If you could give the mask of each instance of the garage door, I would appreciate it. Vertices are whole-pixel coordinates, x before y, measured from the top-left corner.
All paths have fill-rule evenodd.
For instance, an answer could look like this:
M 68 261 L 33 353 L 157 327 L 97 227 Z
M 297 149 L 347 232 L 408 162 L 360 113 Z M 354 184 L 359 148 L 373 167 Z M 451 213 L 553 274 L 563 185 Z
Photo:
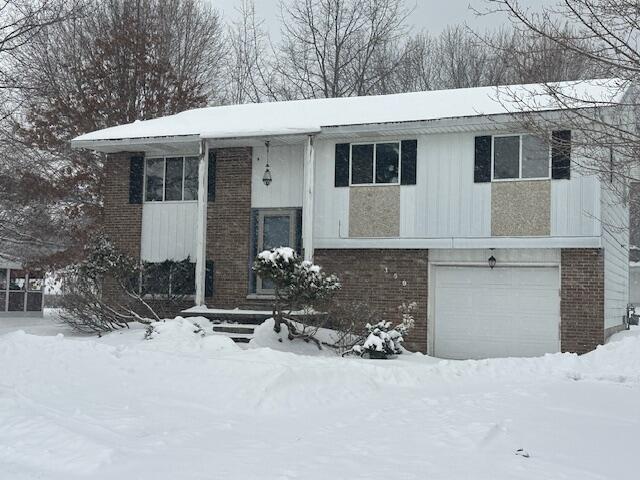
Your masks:
M 451 267 L 439 266 L 434 268 L 435 276 L 435 294 L 434 355 L 443 358 L 461 359 L 518 356 L 535 356 L 559 351 L 559 323 L 560 317 L 559 272 L 557 267 L 497 267 L 492 270 L 487 267 Z

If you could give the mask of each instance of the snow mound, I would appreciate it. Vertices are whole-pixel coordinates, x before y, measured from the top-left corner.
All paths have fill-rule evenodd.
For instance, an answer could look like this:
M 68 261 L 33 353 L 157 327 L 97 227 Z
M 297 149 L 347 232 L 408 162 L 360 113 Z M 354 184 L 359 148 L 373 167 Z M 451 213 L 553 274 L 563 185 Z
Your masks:
M 254 336 L 249 343 L 249 348 L 267 348 L 282 352 L 286 352 L 303 355 L 320 356 L 336 356 L 335 352 L 327 347 L 323 346 L 320 350 L 315 343 L 297 339 L 292 341 L 288 339 L 289 331 L 287 325 L 282 325 L 281 333 L 277 333 L 273 330 L 274 326 L 274 318 L 270 318 L 254 329 Z M 325 341 L 321 334 L 318 337 L 320 341 Z
M 316 356 L 329 356 L 334 357 L 341 352 L 326 345 L 332 345 L 337 344 L 340 334 L 334 330 L 323 328 L 319 328 L 314 336 L 323 344 L 321 349 L 313 342 L 307 342 L 301 339 L 289 340 L 288 337 L 289 332 L 287 326 L 283 325 L 280 333 L 277 333 L 273 330 L 274 322 L 273 318 L 270 318 L 255 328 L 253 337 L 249 344 L 249 348 L 269 348 L 273 350 L 298 354 Z M 301 329 L 303 325 L 295 321 L 296 326 Z
M 210 321 L 203 317 L 195 317 L 191 318 L 175 317 L 177 318 L 153 323 L 147 328 L 144 348 L 166 352 L 187 353 L 214 353 L 240 350 L 238 346 L 228 337 L 214 333 Z
M 593 351 L 578 358 L 575 379 L 590 379 L 610 381 L 625 383 L 640 383 L 640 335 L 629 335 L 607 344 L 599 346 Z

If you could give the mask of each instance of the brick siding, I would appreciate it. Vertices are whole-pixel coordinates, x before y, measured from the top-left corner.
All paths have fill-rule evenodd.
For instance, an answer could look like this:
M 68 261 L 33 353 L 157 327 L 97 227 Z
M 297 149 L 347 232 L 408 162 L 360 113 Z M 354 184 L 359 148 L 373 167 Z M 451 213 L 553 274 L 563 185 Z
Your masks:
M 333 250 L 324 249 L 315 251 L 314 261 L 326 271 L 338 275 L 343 286 L 337 297 L 338 302 L 364 302 L 383 319 L 396 323 L 402 320 L 398 307 L 403 303 L 416 302 L 415 327 L 406 340 L 405 345 L 410 350 L 426 352 L 427 346 L 427 294 L 428 250 L 382 249 L 349 249 Z
M 140 257 L 142 218 L 142 204 L 129 204 L 129 189 L 130 157 L 136 153 L 119 153 L 108 155 L 104 165 L 105 171 L 105 179 L 103 189 L 104 199 L 103 222 L 103 229 L 118 248 L 130 255 L 136 257 Z
M 109 154 L 104 162 L 105 177 L 103 188 L 103 205 L 102 230 L 120 250 L 134 257 L 139 258 L 141 245 L 142 214 L 142 204 L 129 204 L 129 197 L 130 157 L 137 154 L 133 152 L 125 152 L 114 154 Z M 103 286 L 103 293 L 104 297 L 110 297 L 118 302 L 122 302 L 126 299 L 116 299 L 118 290 L 113 280 L 107 279 Z M 146 316 L 146 312 L 138 312 Z
M 576 248 L 574 249 L 562 249 L 561 256 L 561 348 L 562 352 L 586 353 L 594 349 L 604 342 L 604 255 L 603 249 L 593 248 Z
M 251 147 L 216 149 L 215 202 L 208 202 L 207 219 L 207 258 L 214 261 L 214 297 L 206 301 L 217 308 L 271 308 L 271 303 L 267 301 L 246 299 L 249 292 L 249 262 L 250 246 L 252 151 Z

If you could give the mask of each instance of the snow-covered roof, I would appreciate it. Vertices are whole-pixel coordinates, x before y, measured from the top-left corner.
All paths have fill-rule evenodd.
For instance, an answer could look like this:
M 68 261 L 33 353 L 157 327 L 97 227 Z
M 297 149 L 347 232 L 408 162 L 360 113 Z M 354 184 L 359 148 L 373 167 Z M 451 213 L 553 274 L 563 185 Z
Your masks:
M 457 89 L 359 97 L 302 100 L 222 106 L 195 109 L 168 116 L 103 129 L 76 137 L 72 142 L 73 147 L 90 147 L 92 142 L 133 139 L 189 136 L 204 139 L 216 139 L 319 133 L 326 127 L 424 121 L 452 118 L 485 116 L 533 111 L 546 111 L 567 108 L 566 104 L 560 104 L 549 92 L 549 86 L 553 86 L 563 92 L 563 97 L 576 99 L 570 106 L 574 108 L 593 106 L 588 100 L 606 104 L 619 102 L 626 91 L 626 85 L 619 79 L 606 79 L 556 83 Z M 517 103 L 514 98 L 525 99 Z

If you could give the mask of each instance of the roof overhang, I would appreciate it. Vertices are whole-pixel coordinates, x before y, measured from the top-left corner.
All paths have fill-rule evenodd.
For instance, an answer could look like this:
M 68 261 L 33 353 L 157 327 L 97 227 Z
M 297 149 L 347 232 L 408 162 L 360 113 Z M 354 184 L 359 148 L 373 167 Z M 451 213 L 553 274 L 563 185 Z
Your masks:
M 319 134 L 320 130 L 315 130 L 302 133 L 288 134 L 264 134 L 257 131 L 251 135 L 216 137 L 209 137 L 197 135 L 133 138 L 101 140 L 71 140 L 72 149 L 85 149 L 110 154 L 124 152 L 143 152 L 148 155 L 195 154 L 199 152 L 201 141 L 206 141 L 211 148 L 250 147 L 256 147 L 263 146 L 265 141 L 269 141 L 273 145 L 290 145 L 303 143 L 309 135 Z
M 547 121 L 561 121 L 564 110 L 547 110 L 547 111 L 468 116 L 464 117 L 453 117 L 428 120 L 324 126 L 319 129 L 303 130 L 295 133 L 255 132 L 224 136 L 189 135 L 99 140 L 71 140 L 71 146 L 75 149 L 88 149 L 105 153 L 134 152 L 142 152 L 147 155 L 198 154 L 201 141 L 206 141 L 210 148 L 251 147 L 261 147 L 268 140 L 272 146 L 302 144 L 310 134 L 322 139 L 357 138 L 366 138 L 384 136 L 396 136 L 442 133 L 503 131 L 520 127 L 525 116 L 536 115 Z

